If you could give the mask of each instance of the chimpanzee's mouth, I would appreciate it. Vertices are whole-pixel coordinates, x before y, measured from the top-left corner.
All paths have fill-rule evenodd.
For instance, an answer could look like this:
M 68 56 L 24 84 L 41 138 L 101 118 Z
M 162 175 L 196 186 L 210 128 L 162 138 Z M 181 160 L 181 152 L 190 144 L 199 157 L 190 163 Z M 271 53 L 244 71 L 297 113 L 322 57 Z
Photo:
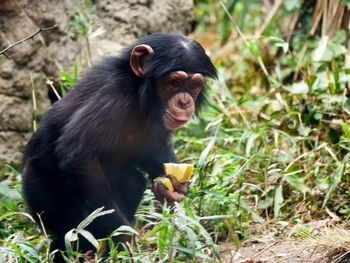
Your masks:
M 187 123 L 189 119 L 190 118 L 184 117 L 174 116 L 170 114 L 167 114 L 167 116 L 170 122 L 171 122 L 175 125 L 177 126 L 181 126 Z

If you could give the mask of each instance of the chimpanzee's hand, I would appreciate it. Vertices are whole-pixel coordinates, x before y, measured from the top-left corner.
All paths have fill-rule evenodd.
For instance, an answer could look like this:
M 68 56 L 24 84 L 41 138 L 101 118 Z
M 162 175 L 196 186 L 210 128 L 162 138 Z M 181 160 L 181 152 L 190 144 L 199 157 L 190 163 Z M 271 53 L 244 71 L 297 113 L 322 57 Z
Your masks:
M 162 203 L 166 200 L 168 204 L 172 206 L 175 202 L 179 202 L 184 198 L 186 193 L 187 193 L 188 183 L 184 183 L 184 184 L 180 183 L 173 175 L 167 175 L 167 176 L 170 180 L 174 188 L 174 192 L 169 191 L 162 183 L 158 182 L 153 182 L 152 187 L 152 191 L 154 192 L 156 199 Z

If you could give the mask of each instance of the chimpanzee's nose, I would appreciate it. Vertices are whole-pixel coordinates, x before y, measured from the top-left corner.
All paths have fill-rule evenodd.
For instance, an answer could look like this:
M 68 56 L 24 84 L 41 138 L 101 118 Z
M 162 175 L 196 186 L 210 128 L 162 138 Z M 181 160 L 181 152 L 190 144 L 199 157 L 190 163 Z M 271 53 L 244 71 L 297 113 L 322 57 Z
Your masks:
M 191 99 L 189 94 L 184 93 L 182 96 L 182 93 L 178 100 L 178 107 L 182 109 L 186 109 L 191 106 Z

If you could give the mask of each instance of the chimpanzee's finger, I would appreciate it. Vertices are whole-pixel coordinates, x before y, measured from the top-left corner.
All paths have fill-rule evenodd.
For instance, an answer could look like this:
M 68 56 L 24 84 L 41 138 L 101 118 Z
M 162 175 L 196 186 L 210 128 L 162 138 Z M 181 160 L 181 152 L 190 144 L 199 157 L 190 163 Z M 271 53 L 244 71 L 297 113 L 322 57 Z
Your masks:
M 161 203 L 164 203 L 164 198 L 162 194 L 161 195 L 161 190 L 159 189 L 166 188 L 163 185 L 157 182 L 154 182 L 152 185 L 152 190 L 154 194 L 156 199 Z
M 175 191 L 184 195 L 187 193 L 188 187 L 188 183 L 181 183 L 177 180 L 175 176 L 171 175 L 167 175 L 167 176 L 170 180 L 173 186 Z
M 160 187 L 159 190 L 160 194 L 166 199 L 169 205 L 173 205 L 175 201 L 176 202 L 180 202 L 184 197 L 184 195 L 175 191 L 173 192 L 169 191 L 168 189 L 163 186 L 164 187 Z

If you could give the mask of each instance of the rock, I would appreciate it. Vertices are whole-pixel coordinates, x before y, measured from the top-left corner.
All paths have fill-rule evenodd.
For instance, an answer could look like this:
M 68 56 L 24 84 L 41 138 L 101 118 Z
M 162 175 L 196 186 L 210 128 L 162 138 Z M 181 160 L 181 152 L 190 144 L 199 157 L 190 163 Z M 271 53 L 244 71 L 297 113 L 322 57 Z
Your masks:
M 22 154 L 25 148 L 25 145 L 31 135 L 31 132 L 23 133 L 12 131 L 0 131 L 0 150 L 1 162 L 10 164 L 13 163 L 19 163 L 22 157 Z
M 26 41 L 14 47 L 7 52 L 10 60 L 4 56 L 0 56 L 0 162 L 19 162 L 26 142 L 33 129 L 32 125 L 34 114 L 39 119 L 49 106 L 46 81 L 47 78 L 57 78 L 61 70 L 73 75 L 73 65 L 77 62 L 79 71 L 83 71 L 87 64 L 87 50 L 86 39 L 82 35 L 75 41 L 68 36 L 68 25 L 76 16 L 78 11 L 91 14 L 93 22 L 92 31 L 89 35 L 92 57 L 94 62 L 107 55 L 116 55 L 121 49 L 137 39 L 148 34 L 161 31 L 166 32 L 188 33 L 192 30 L 193 14 L 193 1 L 185 0 L 94 0 L 93 12 L 79 6 L 76 1 L 32 0 L 18 0 L 16 1 L 5 1 L 0 4 L 0 49 L 5 48 L 9 43 L 13 43 L 36 32 L 40 27 L 43 28 L 58 24 L 58 30 L 39 33 L 31 40 Z M 34 88 L 37 107 L 35 114 L 33 111 L 32 92 Z
M 26 132 L 31 130 L 32 126 L 32 113 L 33 111 L 29 101 L 27 100 L 23 100 L 19 98 L 15 97 L 11 97 L 0 94 L 0 102 L 1 100 L 0 109 L 0 131 L 9 131 Z

